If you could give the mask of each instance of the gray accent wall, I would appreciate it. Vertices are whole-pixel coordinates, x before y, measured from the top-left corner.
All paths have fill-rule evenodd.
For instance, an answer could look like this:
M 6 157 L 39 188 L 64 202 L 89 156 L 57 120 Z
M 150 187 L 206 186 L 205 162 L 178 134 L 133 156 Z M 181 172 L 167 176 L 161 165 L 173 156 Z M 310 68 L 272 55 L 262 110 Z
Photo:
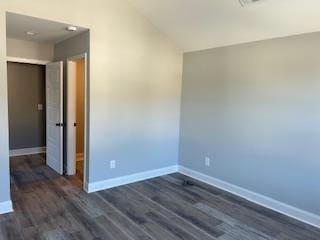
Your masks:
M 320 215 L 320 80 L 320 33 L 302 35 L 188 53 L 184 54 L 184 62 L 181 115 L 180 158 L 181 165 L 241 187 L 272 198 L 307 211 Z M 211 167 L 205 167 L 205 156 L 211 157 Z
M 46 118 L 45 107 L 45 66 L 37 65 L 16 63 L 8 62 L 7 67 L 8 91 L 9 121 L 9 144 L 10 150 L 29 148 L 42 147 L 46 146 L 45 127 Z M 38 104 L 43 104 L 43 110 L 38 110 Z

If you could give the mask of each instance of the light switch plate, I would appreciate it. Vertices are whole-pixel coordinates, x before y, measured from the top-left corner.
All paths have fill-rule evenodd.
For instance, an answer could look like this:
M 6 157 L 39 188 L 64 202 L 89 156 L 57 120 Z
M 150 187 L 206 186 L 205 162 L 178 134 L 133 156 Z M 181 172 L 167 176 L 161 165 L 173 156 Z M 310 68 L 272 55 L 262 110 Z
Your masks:
M 41 111 L 43 110 L 43 104 L 38 104 L 38 110 Z

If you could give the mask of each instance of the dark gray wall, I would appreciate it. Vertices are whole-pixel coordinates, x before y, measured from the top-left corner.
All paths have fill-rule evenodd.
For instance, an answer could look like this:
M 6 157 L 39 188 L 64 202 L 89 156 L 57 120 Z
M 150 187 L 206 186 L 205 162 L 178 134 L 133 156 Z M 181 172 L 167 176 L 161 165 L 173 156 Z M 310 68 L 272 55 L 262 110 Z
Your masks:
M 42 147 L 46 145 L 45 136 L 45 66 L 27 64 L 13 63 L 7 63 L 8 83 L 8 93 L 9 115 L 9 138 L 10 150 L 27 148 Z M 43 104 L 43 111 L 38 110 L 38 104 Z
M 90 63 L 90 32 L 89 30 L 76 36 L 59 43 L 54 46 L 54 61 L 63 61 L 64 65 L 64 79 L 67 79 L 67 59 L 84 53 L 87 53 L 87 61 L 88 61 L 87 65 L 88 65 L 87 77 L 89 80 L 90 72 L 90 67 L 89 69 Z M 64 81 L 65 85 L 65 89 L 66 89 L 66 85 L 67 81 Z
M 66 40 L 62 42 L 55 45 L 54 50 L 54 59 L 55 61 L 62 60 L 66 61 L 68 57 L 76 56 L 77 55 L 86 52 L 88 53 L 88 59 L 90 55 L 89 53 L 90 51 L 90 33 L 91 32 L 87 31 L 85 32 L 80 34 L 72 38 Z
M 80 54 L 87 53 L 87 76 L 88 82 L 90 82 L 89 78 L 90 74 L 90 33 L 91 32 L 87 31 L 55 45 L 54 50 L 54 61 L 63 61 L 64 65 L 64 101 L 65 105 L 64 120 L 66 122 L 67 113 L 66 111 L 67 101 L 66 97 L 67 89 L 67 59 L 75 56 Z M 90 84 L 88 84 L 87 89 L 87 94 L 89 97 L 90 89 Z M 86 120 L 89 126 L 89 114 L 87 114 L 87 118 Z M 66 161 L 64 161 L 64 168 L 66 171 Z M 66 152 L 64 150 L 64 159 L 66 159 Z M 89 168 L 87 161 L 87 172 Z M 87 143 L 89 143 L 89 139 L 87 137 Z M 66 130 L 64 133 L 66 139 Z M 88 149 L 87 154 L 88 158 L 89 151 Z M 65 144 L 64 149 L 66 150 L 66 146 Z M 88 102 L 88 109 L 90 105 Z M 86 134 L 89 136 L 89 133 Z M 66 141 L 64 143 L 66 144 Z M 88 174 L 85 175 L 88 176 Z M 88 110 L 89 113 L 89 109 Z
M 187 167 L 253 191 L 316 214 L 320 214 L 320 72 L 320 33 L 309 34 L 265 41 L 184 54 L 184 66 L 182 99 L 180 153 L 180 164 Z M 205 167 L 205 156 L 211 157 L 211 167 Z

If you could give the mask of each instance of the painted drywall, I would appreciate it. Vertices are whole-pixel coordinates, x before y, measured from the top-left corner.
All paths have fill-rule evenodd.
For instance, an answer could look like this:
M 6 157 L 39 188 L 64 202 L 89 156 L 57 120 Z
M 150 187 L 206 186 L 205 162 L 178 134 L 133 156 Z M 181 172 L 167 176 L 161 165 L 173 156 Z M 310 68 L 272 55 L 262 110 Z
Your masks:
M 5 202 L 10 201 L 10 191 L 9 158 L 9 135 L 8 112 L 7 84 L 7 73 L 6 50 L 6 38 L 4 37 L 6 34 L 6 28 L 4 23 L 5 19 L 5 14 L 0 9 L 0 37 L 0 54 L 0 114 L 0 126 L 4 126 L 1 130 L 0 139 L 0 183 L 1 181 L 0 188 L 0 202 Z
M 85 103 L 84 99 L 85 79 L 85 63 L 84 58 L 80 60 L 76 61 L 76 112 L 76 121 L 77 125 L 76 130 L 76 152 L 80 154 L 85 152 L 84 151 L 84 117 L 85 119 L 84 110 Z
M 177 164 L 178 154 L 181 81 L 182 71 L 182 51 L 171 41 L 159 31 L 133 7 L 124 0 L 98 0 L 94 1 L 80 0 L 57 1 L 45 0 L 26 1 L 22 0 L 5 0 L 0 3 L 0 123 L 4 130 L 0 135 L 0 201 L 9 199 L 9 184 L 7 116 L 6 67 L 5 61 L 6 53 L 5 11 L 13 12 L 90 28 L 90 94 L 89 177 L 88 181 L 93 182 Z M 109 169 L 109 160 L 117 159 L 117 169 Z
M 21 40 L 19 39 L 7 38 L 7 56 L 10 57 L 29 59 L 41 60 L 45 61 L 49 61 L 49 62 L 53 60 L 54 52 L 54 45 L 29 41 Z
M 310 212 L 320 215 L 320 194 L 319 187 L 320 165 L 320 107 L 320 33 L 309 34 L 265 41 L 184 54 L 184 61 L 181 116 L 180 164 L 184 166 L 285 203 Z M 205 167 L 205 156 L 211 157 L 211 167 Z
M 11 63 L 9 62 L 7 66 L 8 87 L 9 123 L 9 149 L 11 150 L 41 147 L 45 147 L 46 143 L 45 130 L 45 114 L 45 66 L 40 65 L 36 65 L 16 63 Z M 38 110 L 38 104 L 42 104 L 43 108 L 42 110 Z

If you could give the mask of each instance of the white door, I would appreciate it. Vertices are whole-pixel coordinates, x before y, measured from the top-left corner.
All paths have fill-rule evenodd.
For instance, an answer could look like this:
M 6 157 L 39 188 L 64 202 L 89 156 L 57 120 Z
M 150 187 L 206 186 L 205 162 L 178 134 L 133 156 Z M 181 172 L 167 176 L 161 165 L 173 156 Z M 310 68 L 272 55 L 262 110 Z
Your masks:
M 47 152 L 46 156 L 47 160 L 47 165 L 58 173 L 62 175 L 63 173 L 63 108 L 63 62 L 56 62 L 54 63 L 50 63 L 46 65 L 46 126 L 47 131 L 46 134 L 46 148 Z
M 76 174 L 76 83 L 76 79 L 77 79 L 76 75 L 77 67 L 76 62 L 72 61 L 68 61 L 67 66 L 67 174 L 72 175 Z

